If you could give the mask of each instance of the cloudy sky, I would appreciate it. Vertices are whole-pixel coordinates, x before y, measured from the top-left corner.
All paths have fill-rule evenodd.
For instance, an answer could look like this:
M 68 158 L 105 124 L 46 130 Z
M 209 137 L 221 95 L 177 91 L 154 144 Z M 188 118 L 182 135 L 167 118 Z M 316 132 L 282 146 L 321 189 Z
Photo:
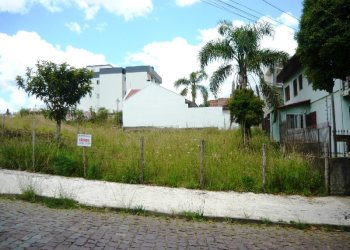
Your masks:
M 262 46 L 286 51 L 291 55 L 295 52 L 296 46 L 294 35 L 297 29 L 302 9 L 302 0 L 283 1 L 273 0 L 129 0 L 0 0 L 0 113 L 9 108 L 11 112 L 18 110 L 22 107 L 32 108 L 36 105 L 40 107 L 40 102 L 17 88 L 15 80 L 16 76 L 24 74 L 26 67 L 33 67 L 37 60 L 49 60 L 57 63 L 66 62 L 77 67 L 84 67 L 88 65 L 109 63 L 118 66 L 152 65 L 163 79 L 163 86 L 175 91 L 173 84 L 176 79 L 188 76 L 191 72 L 199 69 L 198 52 L 205 43 L 218 37 L 216 30 L 217 25 L 220 20 L 231 20 L 236 25 L 248 24 L 258 20 L 266 20 L 272 23 L 275 30 L 274 38 L 263 39 Z M 222 86 L 219 97 L 225 97 L 229 95 L 231 85 L 227 83 Z M 215 65 L 208 67 L 209 73 L 214 69 Z

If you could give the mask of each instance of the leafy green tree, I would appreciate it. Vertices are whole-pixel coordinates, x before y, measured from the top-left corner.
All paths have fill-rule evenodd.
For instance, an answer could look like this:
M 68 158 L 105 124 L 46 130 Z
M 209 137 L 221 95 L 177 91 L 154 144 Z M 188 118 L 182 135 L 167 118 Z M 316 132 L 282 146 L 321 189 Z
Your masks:
M 241 126 L 242 134 L 244 137 L 244 144 L 251 136 L 251 126 L 259 125 L 263 117 L 263 110 L 264 102 L 257 96 L 255 96 L 253 90 L 249 89 L 239 89 L 235 90 L 233 95 L 230 99 L 228 104 L 230 111 L 231 115 L 231 119 L 233 119 L 238 122 Z
M 195 102 L 197 95 L 197 93 L 198 89 L 201 93 L 203 97 L 204 101 L 203 103 L 206 104 L 208 101 L 208 92 L 205 86 L 199 84 L 201 81 L 207 78 L 207 75 L 204 70 L 200 70 L 202 71 L 193 72 L 191 73 L 189 78 L 182 78 L 177 80 L 174 84 L 175 89 L 181 87 L 179 86 L 184 86 L 184 87 L 180 93 L 181 95 L 185 96 L 187 95 L 189 90 L 190 90 L 192 98 L 192 102 L 196 103 Z
M 93 77 L 93 72 L 85 68 L 75 68 L 70 66 L 66 63 L 58 64 L 46 61 L 38 61 L 36 65 L 36 71 L 28 67 L 24 78 L 20 76 L 16 76 L 17 85 L 29 94 L 34 95 L 46 104 L 49 118 L 56 121 L 56 138 L 58 142 L 60 140 L 61 124 L 65 119 L 70 109 L 75 108 L 81 98 L 88 94 L 90 94 L 92 89 L 91 80 Z
M 307 77 L 311 82 L 314 89 L 324 90 L 331 94 L 333 119 L 333 137 L 335 149 L 335 153 L 337 153 L 335 135 L 336 131 L 335 114 L 334 99 L 333 95 L 334 79 L 336 78 L 344 80 L 350 75 L 350 8 L 350 2 L 347 0 L 305 0 L 300 25 L 300 30 L 297 35 L 298 45 L 297 53 L 304 69 Z
M 232 94 L 236 86 L 241 89 L 247 88 L 248 84 L 248 75 L 251 74 L 257 76 L 260 80 L 261 84 L 264 84 L 262 66 L 272 67 L 277 63 L 284 63 L 288 58 L 288 54 L 284 52 L 260 48 L 260 43 L 263 37 L 268 36 L 272 36 L 273 30 L 270 24 L 266 23 L 256 23 L 253 25 L 248 25 L 237 27 L 233 26 L 232 22 L 226 21 L 222 21 L 219 26 L 218 31 L 221 36 L 221 38 L 215 41 L 208 42 L 201 50 L 199 54 L 200 63 L 202 68 L 206 66 L 211 62 L 216 61 L 222 62 L 221 66 L 214 72 L 210 80 L 210 91 L 216 96 L 219 89 L 222 83 L 237 70 L 237 78 L 232 81 Z M 266 87 L 262 89 L 264 95 L 266 95 L 265 91 L 271 91 L 271 89 Z
M 324 90 L 330 93 L 333 91 L 334 83 L 334 78 L 345 80 L 346 76 L 350 75 L 350 10 L 350 2 L 347 0 L 335 0 L 331 1 L 323 0 L 305 0 L 300 25 L 300 30 L 297 35 L 298 45 L 297 53 L 300 58 L 301 63 L 309 80 L 311 81 L 314 89 Z

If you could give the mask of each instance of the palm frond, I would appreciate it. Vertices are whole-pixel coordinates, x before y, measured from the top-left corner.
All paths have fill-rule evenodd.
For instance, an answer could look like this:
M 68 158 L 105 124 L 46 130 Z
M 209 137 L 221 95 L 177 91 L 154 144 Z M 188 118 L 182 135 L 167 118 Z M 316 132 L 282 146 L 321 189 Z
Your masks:
M 229 40 L 225 39 L 222 40 L 212 41 L 203 46 L 199 53 L 199 59 L 201 67 L 202 68 L 203 68 L 208 65 L 209 62 L 211 62 L 219 60 L 229 61 L 233 59 L 235 53 L 230 45 L 230 44 Z
M 177 88 L 181 86 L 188 86 L 190 85 L 190 81 L 189 80 L 185 78 L 180 78 L 182 79 L 178 79 L 176 82 L 175 80 L 174 87 Z
M 202 85 L 197 85 L 197 87 L 200 91 L 203 97 L 203 103 L 206 103 L 208 100 L 208 91 L 206 87 Z
M 210 80 L 210 90 L 214 95 L 216 97 L 220 86 L 223 82 L 232 72 L 232 65 L 228 64 L 229 65 L 221 65 L 213 74 Z
M 184 88 L 180 93 L 180 95 L 185 96 L 187 96 L 188 92 L 188 88 Z

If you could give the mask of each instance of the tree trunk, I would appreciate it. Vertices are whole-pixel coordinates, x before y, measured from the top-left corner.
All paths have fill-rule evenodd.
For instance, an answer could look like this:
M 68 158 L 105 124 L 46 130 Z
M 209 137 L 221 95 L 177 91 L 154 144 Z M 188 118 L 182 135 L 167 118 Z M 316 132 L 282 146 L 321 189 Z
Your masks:
M 56 121 L 56 129 L 55 140 L 58 142 L 60 142 L 61 126 L 61 120 L 57 120 L 59 121 Z
M 331 100 L 332 116 L 332 120 L 333 132 L 333 136 L 334 152 L 336 158 L 337 156 L 337 149 L 336 132 L 336 127 L 335 112 L 334 95 L 333 91 L 331 94 Z

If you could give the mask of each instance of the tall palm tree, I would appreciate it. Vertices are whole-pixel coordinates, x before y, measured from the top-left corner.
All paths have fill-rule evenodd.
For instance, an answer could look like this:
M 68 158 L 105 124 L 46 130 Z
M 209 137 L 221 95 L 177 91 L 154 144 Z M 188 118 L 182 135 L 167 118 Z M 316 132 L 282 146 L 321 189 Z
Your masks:
M 207 103 L 208 97 L 208 92 L 205 86 L 199 84 L 202 80 L 207 79 L 207 75 L 204 70 L 200 70 L 202 71 L 193 72 L 190 74 L 189 79 L 185 78 L 178 79 L 174 84 L 175 89 L 181 87 L 179 86 L 184 86 L 184 87 L 180 93 L 182 96 L 186 96 L 188 93 L 189 90 L 191 93 L 192 98 L 192 102 L 195 103 L 197 95 L 197 91 L 199 90 L 203 96 L 204 104 Z
M 263 77 L 262 66 L 269 67 L 273 67 L 275 63 L 285 62 L 288 58 L 288 54 L 284 52 L 273 50 L 260 48 L 260 42 L 264 36 L 272 36 L 273 30 L 270 24 L 266 23 L 256 23 L 253 25 L 247 25 L 239 27 L 234 27 L 231 21 L 222 21 L 219 26 L 218 31 L 221 36 L 218 40 L 208 42 L 201 50 L 199 54 L 199 58 L 202 69 L 213 61 L 222 61 L 221 65 L 213 74 L 210 80 L 210 91 L 216 96 L 220 86 L 226 79 L 236 71 L 236 78 L 232 82 L 232 93 L 236 86 L 241 89 L 247 88 L 248 84 L 248 73 L 255 75 L 259 78 L 263 95 L 274 97 L 273 89 L 268 87 L 265 82 Z

